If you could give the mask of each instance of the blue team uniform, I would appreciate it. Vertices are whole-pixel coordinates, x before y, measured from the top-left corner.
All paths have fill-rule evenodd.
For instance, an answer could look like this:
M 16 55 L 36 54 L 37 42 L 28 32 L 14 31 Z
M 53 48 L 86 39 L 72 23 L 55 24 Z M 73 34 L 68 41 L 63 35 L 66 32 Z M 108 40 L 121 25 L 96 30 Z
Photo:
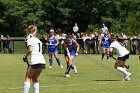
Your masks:
M 58 52 L 58 50 L 56 45 L 48 45 L 48 53 L 50 54 L 54 54 Z M 57 43 L 55 37 L 55 36 L 51 37 L 48 37 L 48 44 L 56 44 Z
M 104 48 L 110 48 L 110 37 L 108 35 L 104 35 L 102 41 L 101 47 Z
M 68 49 L 70 53 L 70 55 L 75 57 L 76 55 L 76 46 L 75 48 L 74 40 L 72 40 L 72 43 L 70 45 L 66 42 Z M 65 49 L 64 54 L 66 57 L 67 55 L 67 53 Z

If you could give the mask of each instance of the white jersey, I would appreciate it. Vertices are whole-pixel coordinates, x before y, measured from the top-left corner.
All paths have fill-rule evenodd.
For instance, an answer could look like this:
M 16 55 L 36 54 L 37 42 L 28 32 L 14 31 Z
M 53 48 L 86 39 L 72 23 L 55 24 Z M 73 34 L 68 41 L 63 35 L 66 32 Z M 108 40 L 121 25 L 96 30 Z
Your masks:
M 108 28 L 105 26 L 104 25 L 101 29 L 101 34 L 104 34 L 107 30 L 108 32 Z
M 74 26 L 73 28 L 73 32 L 78 32 L 79 29 L 78 26 Z
M 27 40 L 31 38 L 33 35 L 31 34 L 29 34 L 26 38 L 25 42 L 27 42 Z
M 33 48 L 31 54 L 31 60 L 30 65 L 39 64 L 45 64 L 45 60 L 42 54 L 42 42 L 37 38 L 33 37 L 27 40 L 27 46 L 30 46 L 30 44 Z
M 117 57 L 122 57 L 130 53 L 129 52 L 129 51 L 117 41 L 115 41 L 111 43 L 110 48 L 113 48 L 117 54 L 119 56 Z

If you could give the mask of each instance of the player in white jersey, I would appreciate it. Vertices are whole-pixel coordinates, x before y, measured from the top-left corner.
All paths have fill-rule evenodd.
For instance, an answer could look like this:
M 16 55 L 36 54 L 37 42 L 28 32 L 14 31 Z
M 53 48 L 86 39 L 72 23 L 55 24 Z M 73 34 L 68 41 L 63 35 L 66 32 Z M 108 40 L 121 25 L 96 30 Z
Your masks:
M 25 78 L 24 87 L 24 92 L 22 93 L 28 93 L 30 86 L 31 80 L 33 83 L 33 87 L 34 93 L 39 93 L 39 83 L 37 79 L 42 71 L 44 68 L 45 70 L 45 60 L 42 54 L 42 44 L 40 40 L 36 37 L 35 28 L 35 26 L 33 25 L 29 25 L 28 30 L 30 35 L 31 33 L 32 35 L 32 37 L 27 40 L 27 46 L 28 48 L 27 53 L 24 57 L 24 59 L 27 59 L 27 55 L 28 57 L 30 54 L 31 58 L 30 61 L 30 65 L 27 70 Z
M 113 51 L 113 50 L 117 53 L 118 57 L 115 63 L 115 66 L 114 67 L 119 71 L 124 74 L 124 76 L 123 80 L 127 80 L 125 81 L 130 80 L 130 77 L 131 73 L 126 71 L 126 69 L 124 67 L 126 59 L 130 58 L 129 57 L 129 52 L 118 40 L 117 42 L 117 38 L 112 35 L 111 38 L 111 42 L 112 42 L 110 46 L 110 55 Z

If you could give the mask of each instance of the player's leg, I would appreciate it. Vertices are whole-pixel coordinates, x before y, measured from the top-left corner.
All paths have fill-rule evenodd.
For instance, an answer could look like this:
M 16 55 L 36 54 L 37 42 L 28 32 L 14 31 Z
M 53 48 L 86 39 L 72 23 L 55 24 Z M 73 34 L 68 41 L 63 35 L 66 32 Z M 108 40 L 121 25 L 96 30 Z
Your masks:
M 30 88 L 30 84 L 32 76 L 36 73 L 35 72 L 31 67 L 29 67 L 26 73 L 24 85 L 24 92 L 22 93 L 28 93 L 28 92 Z
M 104 58 L 104 56 L 106 52 L 104 51 L 106 51 L 105 48 L 102 48 L 102 61 Z
M 108 63 L 110 61 L 109 58 L 109 48 L 106 49 L 106 55 Z
M 49 68 L 52 68 L 53 61 L 52 57 L 52 53 L 49 53 L 49 61 L 50 65 Z
M 66 68 L 68 68 L 66 72 L 66 76 L 70 74 L 69 73 L 71 69 L 73 66 L 72 67 L 72 62 L 74 58 L 74 56 L 70 56 L 70 58 L 68 60 L 68 67 Z
M 77 70 L 77 69 L 75 65 L 72 65 L 71 69 L 75 71 L 74 72 L 76 75 L 78 71 Z M 72 61 L 73 63 L 76 57 L 74 54 L 74 57 Z
M 130 78 L 128 77 L 132 74 L 128 72 L 127 72 L 125 68 L 124 67 L 125 61 L 120 60 L 116 60 L 115 64 L 115 68 L 125 76 L 124 79 L 126 80 Z
M 55 53 L 54 56 L 56 60 L 58 65 L 62 68 L 63 68 L 63 67 L 60 62 L 60 60 L 58 56 L 58 53 Z
M 33 77 L 32 76 L 33 86 L 34 93 L 39 93 L 39 83 L 37 79 L 41 73 L 43 71 L 41 70 L 36 70 L 36 71 Z
M 76 66 L 71 64 L 71 69 L 75 71 L 74 72 L 76 75 L 78 71 L 77 70 Z M 66 62 L 67 66 L 67 69 L 65 70 L 68 70 L 69 64 L 69 58 L 67 57 L 65 57 Z M 75 58 L 75 56 L 72 61 L 73 62 Z

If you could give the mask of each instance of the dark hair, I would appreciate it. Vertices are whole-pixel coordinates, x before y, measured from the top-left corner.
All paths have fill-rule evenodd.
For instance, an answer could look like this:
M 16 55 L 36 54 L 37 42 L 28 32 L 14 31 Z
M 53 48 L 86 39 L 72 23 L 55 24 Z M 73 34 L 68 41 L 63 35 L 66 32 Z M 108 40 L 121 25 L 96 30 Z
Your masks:
M 68 35 L 68 36 L 65 37 L 68 38 L 72 39 L 72 36 Z

